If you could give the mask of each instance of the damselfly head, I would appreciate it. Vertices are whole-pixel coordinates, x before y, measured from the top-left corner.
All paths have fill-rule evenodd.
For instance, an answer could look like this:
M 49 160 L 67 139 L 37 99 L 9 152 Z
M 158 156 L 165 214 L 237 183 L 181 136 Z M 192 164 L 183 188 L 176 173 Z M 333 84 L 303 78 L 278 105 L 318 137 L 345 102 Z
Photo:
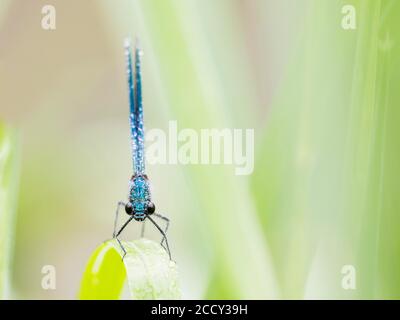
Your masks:
M 148 215 L 152 215 L 155 211 L 155 204 L 150 201 L 144 202 L 139 200 L 135 200 L 132 202 L 128 202 L 125 206 L 125 212 L 129 215 L 133 215 L 134 219 L 138 221 L 143 221 L 146 217 Z

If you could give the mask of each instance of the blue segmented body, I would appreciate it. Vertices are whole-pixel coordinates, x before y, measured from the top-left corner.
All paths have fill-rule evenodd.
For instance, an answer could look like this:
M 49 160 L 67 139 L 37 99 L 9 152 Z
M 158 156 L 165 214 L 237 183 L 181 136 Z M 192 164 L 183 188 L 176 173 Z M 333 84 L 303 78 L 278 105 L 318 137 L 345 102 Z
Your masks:
M 148 180 L 145 171 L 144 142 L 143 113 L 141 82 L 140 55 L 141 55 L 140 49 L 136 46 L 135 51 L 135 72 L 133 75 L 131 47 L 128 41 L 125 46 L 125 50 L 127 62 L 127 72 L 129 92 L 130 116 L 131 137 L 132 149 L 133 170 L 134 174 L 130 181 L 130 189 L 129 198 L 133 211 L 133 215 L 136 220 L 144 220 L 147 208 L 151 200 L 150 189 Z
M 167 252 L 171 260 L 171 255 L 166 234 L 170 221 L 167 217 L 155 212 L 156 209 L 154 203 L 152 203 L 149 183 L 145 170 L 144 137 L 142 96 L 141 83 L 141 65 L 140 59 L 141 51 L 137 45 L 135 49 L 135 57 L 134 70 L 133 72 L 132 54 L 129 40 L 125 40 L 125 51 L 127 67 L 128 89 L 129 89 L 130 121 L 132 151 L 133 169 L 133 175 L 129 182 L 129 188 L 128 203 L 119 200 L 115 216 L 113 237 L 117 240 L 125 257 L 126 251 L 119 238 L 120 234 L 133 219 L 142 222 L 142 238 L 144 233 L 144 225 L 147 220 L 155 226 L 162 235 L 161 245 Z M 121 205 L 125 206 L 125 212 L 131 217 L 118 229 L 118 215 Z M 162 219 L 166 224 L 164 231 L 153 218 Z

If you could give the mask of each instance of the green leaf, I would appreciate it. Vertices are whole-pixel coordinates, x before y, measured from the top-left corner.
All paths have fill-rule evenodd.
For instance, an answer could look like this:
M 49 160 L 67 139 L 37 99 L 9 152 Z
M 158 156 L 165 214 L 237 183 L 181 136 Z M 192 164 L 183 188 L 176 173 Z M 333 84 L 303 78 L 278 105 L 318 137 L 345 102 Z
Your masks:
M 99 246 L 94 252 L 90 258 L 83 276 L 79 297 L 81 299 L 119 299 L 127 276 L 130 294 L 132 299 L 179 299 L 181 296 L 176 263 L 170 260 L 168 255 L 162 247 L 156 242 L 146 239 L 141 239 L 130 242 L 121 241 L 127 253 L 122 261 L 123 253 L 117 241 L 113 239 L 106 242 Z

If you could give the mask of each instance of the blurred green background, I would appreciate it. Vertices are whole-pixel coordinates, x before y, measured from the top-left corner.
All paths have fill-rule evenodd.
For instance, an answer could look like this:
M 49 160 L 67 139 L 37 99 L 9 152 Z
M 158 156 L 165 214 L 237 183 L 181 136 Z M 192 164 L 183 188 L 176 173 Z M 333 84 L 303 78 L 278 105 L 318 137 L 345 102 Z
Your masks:
M 123 38 L 139 36 L 143 50 L 143 88 L 146 128 L 168 129 L 168 121 L 177 119 L 179 128 L 255 128 L 255 170 L 251 176 L 235 176 L 233 165 L 147 165 L 156 207 L 172 219 L 169 237 L 174 258 L 179 264 L 184 298 L 301 298 L 360 298 L 400 298 L 400 199 L 398 195 L 400 171 L 400 114 L 399 65 L 400 0 L 278 0 L 160 1 L 96 0 L 44 1 L 2 0 L 0 6 L 0 120 L 12 129 L 14 157 L 21 169 L 6 169 L 3 151 L 0 157 L 0 223 L 0 256 L 4 259 L 13 243 L 9 297 L 20 299 L 75 299 L 86 261 L 94 247 L 111 236 L 116 202 L 126 198 L 131 172 L 127 97 Z M 42 7 L 48 3 L 56 7 L 56 30 L 46 31 L 41 28 Z M 55 265 L 57 274 L 56 290 L 42 290 L 43 265 Z M 347 291 L 342 286 L 342 267 L 352 265 L 356 273 L 356 289 Z M 356 11 L 356 30 L 347 30 L 342 27 L 344 5 L 353 5 Z M 10 187 L 10 174 L 19 184 L 16 219 L 4 218 L 12 216 L 16 182 Z M 133 226 L 124 234 L 128 239 L 139 237 L 139 226 Z M 9 138 L 8 129 L 1 127 L 0 140 Z M 158 233 L 148 230 L 149 238 L 159 239 Z

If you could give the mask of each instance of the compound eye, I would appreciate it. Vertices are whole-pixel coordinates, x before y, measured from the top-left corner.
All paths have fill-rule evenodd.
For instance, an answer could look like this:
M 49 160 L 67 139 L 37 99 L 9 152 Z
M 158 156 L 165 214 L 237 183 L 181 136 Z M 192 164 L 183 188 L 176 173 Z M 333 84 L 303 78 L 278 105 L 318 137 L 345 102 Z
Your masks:
M 149 214 L 153 214 L 155 211 L 155 205 L 151 202 L 149 202 L 147 208 L 148 215 Z
M 127 214 L 132 214 L 133 210 L 132 204 L 129 202 L 125 205 L 125 210 Z

